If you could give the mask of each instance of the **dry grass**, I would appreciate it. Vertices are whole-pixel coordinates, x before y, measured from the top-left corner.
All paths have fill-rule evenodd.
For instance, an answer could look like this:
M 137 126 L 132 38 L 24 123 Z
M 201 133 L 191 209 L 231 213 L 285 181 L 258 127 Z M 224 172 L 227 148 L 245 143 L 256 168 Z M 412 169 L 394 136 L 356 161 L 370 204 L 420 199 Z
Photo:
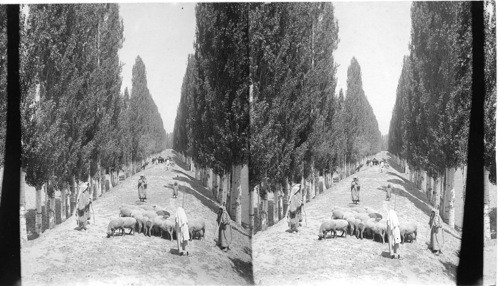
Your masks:
M 224 253 L 215 246 L 216 206 L 213 201 L 206 196 L 206 191 L 192 179 L 192 174 L 177 166 L 172 170 L 166 171 L 164 166 L 156 165 L 123 181 L 92 204 L 95 215 L 95 225 L 92 218 L 90 227 L 86 232 L 75 230 L 76 224 L 75 219 L 71 218 L 49 231 L 44 232 L 39 238 L 27 242 L 22 249 L 22 277 L 24 285 L 42 285 L 46 284 L 61 285 L 85 284 L 138 285 L 192 284 L 245 284 L 252 283 L 252 268 L 250 239 L 245 229 L 233 227 L 233 239 L 230 252 Z M 189 256 L 177 256 L 177 242 L 158 237 L 147 237 L 142 234 L 128 235 L 106 238 L 107 223 L 114 217 L 118 217 L 119 207 L 122 203 L 133 204 L 138 202 L 137 187 L 137 179 L 144 173 L 148 180 L 148 204 L 155 204 L 165 208 L 173 215 L 184 199 L 184 206 L 188 219 L 203 219 L 206 223 L 206 236 L 204 240 L 194 240 L 189 243 Z M 175 180 L 181 185 L 179 197 L 175 199 L 171 198 L 172 191 L 163 186 L 172 184 Z

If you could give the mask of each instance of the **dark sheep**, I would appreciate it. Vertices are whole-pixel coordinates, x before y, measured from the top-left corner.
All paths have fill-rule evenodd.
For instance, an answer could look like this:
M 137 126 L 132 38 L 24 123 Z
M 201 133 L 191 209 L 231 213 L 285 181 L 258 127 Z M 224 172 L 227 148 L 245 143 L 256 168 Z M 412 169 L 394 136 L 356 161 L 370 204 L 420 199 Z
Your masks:
M 205 234 L 205 222 L 201 220 L 194 220 L 189 222 L 189 228 L 190 240 L 192 240 L 195 236 L 195 234 L 198 234 L 199 239 L 204 238 Z
M 365 225 L 365 232 L 364 237 L 366 238 L 368 235 L 372 237 L 372 238 L 374 237 L 375 229 L 376 226 L 375 226 L 377 222 L 373 218 L 369 218 L 371 219 L 366 220 Z
M 166 219 L 170 217 L 170 213 L 168 211 L 164 210 L 157 210 L 156 213 L 158 216 L 161 216 Z
M 115 230 L 119 230 L 119 232 L 122 231 L 122 235 L 124 232 L 124 222 L 122 218 L 118 218 L 111 220 L 109 224 L 108 223 L 107 236 L 108 238 L 114 236 L 114 234 Z
M 158 216 L 153 218 L 152 219 L 152 231 L 153 235 L 160 235 L 161 233 L 161 226 L 164 220 L 162 217 Z
M 367 215 L 371 218 L 375 218 L 376 220 L 380 220 L 384 217 L 380 214 L 378 213 L 373 212 L 375 213 L 371 213 Z
M 346 220 L 338 219 L 333 220 L 327 221 L 322 223 L 320 227 L 318 237 L 319 235 L 319 240 L 326 238 L 327 233 L 329 232 L 333 232 L 333 237 L 337 237 L 337 231 L 342 231 L 341 237 L 342 236 L 346 237 L 345 236 L 347 231 L 348 223 Z

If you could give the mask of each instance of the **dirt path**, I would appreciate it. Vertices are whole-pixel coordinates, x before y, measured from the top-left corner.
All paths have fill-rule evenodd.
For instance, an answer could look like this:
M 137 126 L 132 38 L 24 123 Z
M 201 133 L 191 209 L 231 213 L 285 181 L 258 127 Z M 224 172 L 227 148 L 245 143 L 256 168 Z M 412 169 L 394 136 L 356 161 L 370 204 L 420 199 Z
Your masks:
M 224 253 L 215 246 L 216 215 L 217 207 L 210 198 L 210 194 L 197 182 L 193 180 L 192 174 L 178 165 L 166 172 L 164 165 L 155 165 L 123 181 L 93 203 L 95 222 L 91 219 L 91 226 L 86 232 L 75 230 L 76 224 L 75 219 L 71 218 L 49 231 L 45 232 L 37 239 L 29 241 L 22 250 L 22 277 L 23 285 L 42 285 L 46 284 L 63 285 L 93 284 L 130 285 L 200 284 L 247 284 L 252 282 L 251 242 L 247 232 L 241 228 L 233 227 L 233 240 L 230 252 Z M 177 242 L 158 237 L 147 237 L 142 234 L 119 236 L 112 238 L 106 238 L 107 225 L 112 218 L 118 217 L 119 207 L 122 203 L 134 204 L 138 200 L 137 189 L 137 180 L 141 174 L 147 175 L 148 183 L 148 204 L 163 206 L 174 215 L 176 208 L 182 205 L 183 198 L 188 219 L 203 219 L 206 223 L 206 236 L 204 240 L 194 240 L 189 243 L 189 256 L 177 256 Z M 177 199 L 171 198 L 172 190 L 163 187 L 175 181 L 181 185 Z
M 419 232 L 415 243 L 406 243 L 401 246 L 402 260 L 388 258 L 388 245 L 368 239 L 359 240 L 352 236 L 318 241 L 318 232 L 320 224 L 330 218 L 333 206 L 347 207 L 352 203 L 349 188 L 352 176 L 343 180 L 306 204 L 307 226 L 300 227 L 298 233 L 289 233 L 286 220 L 281 221 L 267 230 L 256 234 L 253 238 L 254 278 L 256 284 L 293 284 L 298 283 L 317 284 L 346 283 L 393 284 L 397 283 L 426 284 L 454 284 L 456 269 L 459 261 L 458 252 L 460 245 L 459 235 L 455 232 L 451 233 L 449 226 L 445 226 L 445 244 L 442 255 L 438 257 L 431 253 L 427 245 L 429 238 L 427 232 L 430 209 L 425 200 L 425 195 L 419 192 L 414 185 L 403 177 L 394 161 L 390 160 L 391 168 L 380 174 L 378 167 L 363 167 L 357 175 L 361 184 L 360 205 L 369 206 L 386 216 L 385 193 L 382 187 L 390 182 L 394 188 L 393 198 L 396 202 L 396 209 L 400 221 L 412 221 L 417 223 Z M 383 153 L 377 157 L 388 157 Z

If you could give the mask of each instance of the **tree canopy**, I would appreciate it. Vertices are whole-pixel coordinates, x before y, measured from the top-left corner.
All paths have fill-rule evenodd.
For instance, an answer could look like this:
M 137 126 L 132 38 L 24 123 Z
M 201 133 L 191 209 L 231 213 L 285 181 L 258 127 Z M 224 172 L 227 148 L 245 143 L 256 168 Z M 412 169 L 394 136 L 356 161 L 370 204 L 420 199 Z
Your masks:
M 195 52 L 188 57 L 188 63 L 181 91 L 181 97 L 175 122 L 173 144 L 176 151 L 183 152 L 192 157 L 194 161 L 202 167 L 212 167 L 216 173 L 221 174 L 230 171 L 232 166 L 248 162 L 249 154 L 248 140 L 250 124 L 248 111 L 249 107 L 248 94 L 249 85 L 248 78 L 248 12 L 249 4 L 237 3 L 205 3 L 196 5 L 196 39 L 194 44 Z
M 445 168 L 456 167 L 466 164 L 471 99 L 472 59 L 472 42 L 470 2 L 414 2 L 411 11 L 412 31 L 409 56 L 405 58 L 396 94 L 396 100 L 391 121 L 389 136 L 389 151 L 407 159 L 409 164 L 417 168 L 428 172 L 434 177 L 443 172 Z M 492 96 L 496 90 L 493 54 L 494 37 L 490 33 L 495 30 L 495 21 L 490 21 L 487 26 L 486 59 L 487 92 L 485 128 L 486 158 L 493 158 L 495 150 L 493 146 L 494 138 L 494 109 L 496 96 Z M 494 160 L 487 160 L 487 168 L 494 169 Z
M 69 184 L 73 178 L 84 180 L 99 173 L 99 168 L 116 171 L 128 162 L 141 160 L 153 153 L 164 149 L 166 145 L 166 134 L 156 107 L 145 87 L 145 66 L 134 67 L 132 94 L 129 99 L 128 90 L 121 96 L 121 65 L 118 54 L 123 42 L 123 24 L 117 4 L 71 4 L 67 5 L 30 5 L 21 39 L 22 137 L 22 165 L 26 172 L 27 183 L 38 188 L 50 180 L 60 185 Z M 135 71 L 142 68 L 143 73 Z

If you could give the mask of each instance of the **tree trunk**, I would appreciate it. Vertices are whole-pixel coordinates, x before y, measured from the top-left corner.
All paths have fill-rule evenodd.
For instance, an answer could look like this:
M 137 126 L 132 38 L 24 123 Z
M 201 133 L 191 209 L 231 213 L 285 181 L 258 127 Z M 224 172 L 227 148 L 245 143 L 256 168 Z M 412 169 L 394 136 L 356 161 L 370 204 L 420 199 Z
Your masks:
M 426 172 L 426 188 L 425 188 L 427 196 L 429 202 L 431 202 L 432 198 L 432 192 L 433 188 L 432 183 L 432 177 L 428 174 L 430 173 Z
M 250 193 L 249 204 L 250 204 L 249 209 L 249 218 L 250 232 L 252 236 L 253 236 L 255 228 L 255 216 L 254 203 L 256 192 L 257 186 L 253 188 L 252 188 Z
M 74 174 L 71 178 L 70 185 L 70 216 L 73 215 L 73 212 L 76 206 L 76 184 Z
M 63 222 L 67 219 L 67 215 L 66 198 L 66 189 L 64 186 L 61 190 L 61 206 L 60 211 L 61 215 L 60 216 L 61 218 L 61 222 Z
M 266 188 L 266 193 L 264 197 L 263 204 L 262 222 L 262 230 L 266 230 L 268 226 L 268 197 L 267 193 L 268 191 Z
M 55 198 L 53 198 L 48 195 L 49 191 L 48 189 L 49 187 L 47 182 L 45 185 L 45 186 L 46 206 L 46 211 L 47 215 L 46 216 L 48 219 L 48 223 L 49 229 L 52 229 L 54 226 L 55 225 L 54 220 L 55 214 L 54 210 L 55 208 L 53 202 L 55 202 Z M 55 191 L 54 192 L 53 190 L 52 195 L 55 196 Z
M 26 219 L 25 215 L 26 211 L 25 206 L 25 185 L 24 181 L 25 175 L 21 168 L 21 174 L 20 195 L 20 210 L 19 215 L 20 215 L 19 219 L 20 227 L 20 241 L 22 246 L 26 241 L 27 243 L 27 234 Z
M 291 192 L 290 189 L 291 188 L 290 185 L 288 178 L 287 177 L 285 183 L 284 187 L 284 191 L 283 206 L 284 214 L 283 212 L 283 217 L 286 217 L 287 215 L 286 211 L 288 208 Z
M 45 207 L 44 216 L 46 218 L 46 222 L 48 222 L 49 229 L 50 227 L 50 199 L 48 195 L 47 188 L 47 184 L 45 184 L 43 185 L 44 195 L 44 203 Z
M 446 168 L 445 174 L 445 178 L 444 209 L 444 216 L 448 222 L 449 225 L 453 228 L 454 228 L 454 218 L 455 217 L 451 218 L 451 208 L 453 208 L 453 204 L 451 196 L 452 196 L 452 189 L 454 189 L 454 178 L 455 168 Z M 453 212 L 453 217 L 454 215 L 454 210 Z
M 279 190 L 278 210 L 278 220 L 281 220 L 283 217 L 283 187 L 281 184 L 278 186 Z
M 273 225 L 277 223 L 279 221 L 278 217 L 279 209 L 278 203 L 279 199 L 279 192 L 277 186 L 275 186 L 275 189 L 273 193 Z
M 42 198 L 41 200 L 42 194 L 42 188 L 37 188 L 36 191 L 36 207 L 37 211 L 36 216 L 36 232 L 39 236 L 42 232 Z
M 490 216 L 489 218 L 489 173 L 485 166 L 483 169 L 484 171 L 484 223 L 484 235 L 485 239 L 491 239 Z

